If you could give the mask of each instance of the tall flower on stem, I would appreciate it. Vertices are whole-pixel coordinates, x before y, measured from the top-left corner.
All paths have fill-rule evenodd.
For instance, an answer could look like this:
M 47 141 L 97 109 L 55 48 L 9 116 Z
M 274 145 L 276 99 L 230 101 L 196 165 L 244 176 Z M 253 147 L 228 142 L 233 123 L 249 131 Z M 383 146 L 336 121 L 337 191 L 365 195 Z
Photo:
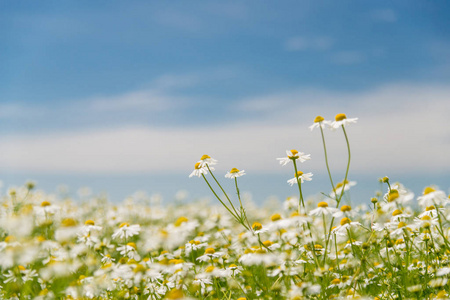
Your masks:
M 310 154 L 306 154 L 298 151 L 294 149 L 290 150 L 286 150 L 287 157 L 279 158 L 276 159 L 280 162 L 280 164 L 283 166 L 287 164 L 292 161 L 298 160 L 302 163 L 310 159 Z
M 324 135 L 323 128 L 326 126 L 331 126 L 331 121 L 323 120 L 325 119 L 321 116 L 317 116 L 314 120 L 314 124 L 309 127 L 311 131 L 315 128 L 320 128 L 321 135 L 323 144 L 325 159 L 325 161 L 329 178 L 332 188 L 333 192 L 335 190 L 335 186 L 333 182 L 329 165 L 328 160 L 326 145 Z

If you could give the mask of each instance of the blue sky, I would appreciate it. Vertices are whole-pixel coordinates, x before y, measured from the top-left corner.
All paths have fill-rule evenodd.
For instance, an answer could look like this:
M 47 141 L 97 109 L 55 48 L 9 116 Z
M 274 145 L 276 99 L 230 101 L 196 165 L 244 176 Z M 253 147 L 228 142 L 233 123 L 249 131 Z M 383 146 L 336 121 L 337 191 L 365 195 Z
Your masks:
M 351 117 L 359 117 L 360 121 L 351 132 L 355 149 L 355 173 L 390 172 L 405 176 L 415 172 L 421 174 L 449 174 L 450 126 L 447 120 L 450 112 L 450 3 L 446 1 L 183 1 L 2 1 L 0 5 L 0 137 L 0 166 L 5 179 L 15 173 L 34 178 L 44 174 L 100 174 L 188 174 L 198 157 L 207 152 L 223 162 L 222 171 L 238 165 L 255 172 L 283 174 L 273 157 L 283 156 L 284 149 L 299 148 L 319 158 L 307 167 L 316 172 L 324 172 L 317 132 L 310 133 L 307 127 L 318 113 L 332 119 L 336 113 L 345 112 Z M 335 146 L 336 170 L 343 171 L 345 150 L 341 136 L 330 136 L 330 146 Z

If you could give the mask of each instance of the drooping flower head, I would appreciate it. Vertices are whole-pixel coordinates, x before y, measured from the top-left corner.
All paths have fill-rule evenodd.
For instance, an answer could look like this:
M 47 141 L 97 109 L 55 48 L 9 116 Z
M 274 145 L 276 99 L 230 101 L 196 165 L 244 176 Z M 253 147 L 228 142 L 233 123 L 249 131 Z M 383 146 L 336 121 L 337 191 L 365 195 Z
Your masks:
M 286 153 L 287 157 L 279 158 L 276 159 L 279 160 L 280 164 L 284 166 L 285 165 L 292 161 L 297 160 L 298 160 L 302 163 L 310 159 L 310 154 L 306 154 L 298 151 L 294 149 L 290 150 L 286 150 Z
M 303 173 L 302 171 L 298 171 L 295 177 L 287 181 L 291 186 L 299 182 L 304 183 L 304 181 L 311 181 L 312 179 L 313 174 L 311 173 Z
M 333 131 L 334 130 L 342 126 L 344 127 L 348 125 L 348 124 L 355 123 L 359 119 L 357 118 L 347 118 L 345 114 L 341 113 L 335 116 L 335 121 L 331 122 L 330 127 Z
M 236 168 L 232 168 L 225 176 L 227 178 L 231 178 L 231 179 L 243 176 L 244 174 L 245 176 L 245 170 L 240 170 Z
M 201 163 L 202 167 L 208 165 L 208 166 L 215 165 L 216 165 L 218 161 L 217 160 L 210 157 L 209 155 L 205 154 L 200 158 L 200 160 L 199 162 Z
M 322 128 L 322 129 L 327 126 L 330 126 L 331 122 L 326 120 L 321 116 L 317 116 L 314 120 L 314 121 L 313 125 L 309 126 L 309 128 L 311 131 L 315 129 L 313 128 Z

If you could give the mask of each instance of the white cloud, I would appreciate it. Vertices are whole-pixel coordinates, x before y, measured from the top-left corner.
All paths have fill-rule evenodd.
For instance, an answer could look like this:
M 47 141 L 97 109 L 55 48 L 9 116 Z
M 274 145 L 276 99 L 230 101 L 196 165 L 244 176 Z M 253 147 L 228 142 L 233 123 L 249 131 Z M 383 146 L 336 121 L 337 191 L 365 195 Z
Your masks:
M 295 91 L 270 97 L 257 97 L 245 100 L 235 109 L 241 111 L 257 105 L 261 99 L 267 103 L 256 112 L 265 114 L 263 120 L 236 122 L 232 125 L 217 127 L 206 126 L 202 127 L 158 128 L 136 127 L 36 135 L 24 135 L 1 138 L 0 151 L 0 167 L 5 170 L 51 172 L 105 172 L 112 173 L 149 171 L 184 172 L 188 174 L 201 155 L 206 153 L 220 160 L 219 168 L 223 170 L 233 167 L 245 169 L 249 173 L 261 171 L 285 172 L 274 159 L 284 155 L 284 150 L 294 148 L 312 154 L 312 160 L 301 166 L 303 170 L 324 171 L 323 155 L 319 131 L 310 132 L 308 127 L 317 114 L 331 119 L 336 113 L 345 112 L 348 117 L 360 117 L 358 124 L 347 128 L 352 148 L 352 170 L 379 175 L 403 172 L 415 172 L 419 177 L 422 172 L 437 171 L 447 171 L 450 167 L 450 126 L 447 120 L 450 113 L 450 88 L 438 86 L 394 85 L 357 93 L 338 93 L 331 91 Z M 333 170 L 342 172 L 346 162 L 346 149 L 342 133 L 338 132 L 325 132 Z
M 156 112 L 165 111 L 178 106 L 181 99 L 169 96 L 159 92 L 150 90 L 142 90 L 123 94 L 123 95 L 107 97 L 98 97 L 89 100 L 90 104 L 90 109 L 105 112 L 112 111 L 135 110 L 137 109 Z
M 397 20 L 397 14 L 391 9 L 381 9 L 373 11 L 371 15 L 373 20 L 381 22 L 385 22 L 389 23 L 396 22 Z
M 331 57 L 331 61 L 336 64 L 342 65 L 357 64 L 362 62 L 365 61 L 366 57 L 364 54 L 358 51 L 342 51 L 335 54 Z
M 331 48 L 334 42 L 332 38 L 326 37 L 314 37 L 310 38 L 297 36 L 296 37 L 292 37 L 288 39 L 285 43 L 285 49 L 288 51 L 293 51 L 314 50 L 323 51 Z

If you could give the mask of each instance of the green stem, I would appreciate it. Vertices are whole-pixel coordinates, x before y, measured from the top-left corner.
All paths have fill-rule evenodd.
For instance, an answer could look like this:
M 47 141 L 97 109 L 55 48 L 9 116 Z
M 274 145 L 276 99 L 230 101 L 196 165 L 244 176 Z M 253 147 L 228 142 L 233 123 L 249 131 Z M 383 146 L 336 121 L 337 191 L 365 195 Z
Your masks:
M 238 215 L 238 214 L 233 204 L 225 191 L 220 184 L 216 178 L 213 174 L 207 163 L 206 166 L 211 175 L 215 181 L 222 191 L 226 197 L 228 201 L 233 209 L 236 215 Z
M 301 178 L 300 181 L 297 175 L 298 173 L 296 162 L 294 158 L 293 162 L 295 173 L 295 179 L 297 180 L 297 184 L 299 189 L 299 196 L 300 196 L 298 208 L 298 212 L 300 215 L 300 203 L 301 203 L 306 214 L 306 210 L 302 193 L 301 184 Z
M 348 151 L 348 160 L 347 167 L 343 184 L 341 193 L 337 201 L 337 206 L 335 207 L 338 207 L 344 193 L 345 187 L 347 181 L 350 164 L 351 159 L 351 155 L 350 146 L 347 134 L 346 135 L 345 127 L 342 125 L 341 125 L 342 127 L 346 142 Z
M 320 121 L 319 127 L 321 131 L 321 135 L 323 144 L 325 159 L 327 169 L 329 177 L 333 192 L 335 192 L 336 194 L 335 186 L 333 182 L 329 165 L 328 161 L 326 145 L 324 136 L 323 129 Z
M 215 196 L 219 201 L 229 212 L 235 219 L 239 220 L 238 216 L 235 215 L 225 204 L 216 193 L 213 189 L 204 175 L 205 174 L 201 174 L 203 178 Z M 246 225 L 243 226 L 246 227 L 248 229 Z

